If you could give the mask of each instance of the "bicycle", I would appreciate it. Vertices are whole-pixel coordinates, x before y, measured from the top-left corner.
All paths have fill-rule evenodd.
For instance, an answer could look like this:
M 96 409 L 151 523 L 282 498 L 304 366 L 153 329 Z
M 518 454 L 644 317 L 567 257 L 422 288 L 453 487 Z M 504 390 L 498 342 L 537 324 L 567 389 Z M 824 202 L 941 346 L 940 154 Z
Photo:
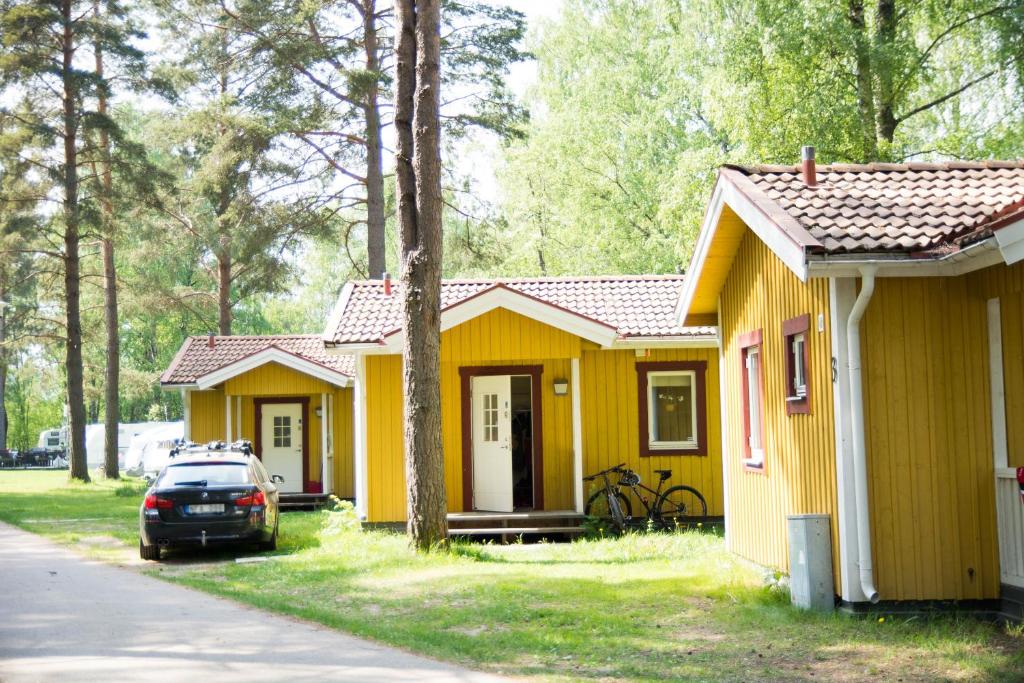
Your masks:
M 657 489 L 653 489 L 641 483 L 640 475 L 629 469 L 623 463 L 585 478 L 586 482 L 601 476 L 605 482 L 605 487 L 597 491 L 588 499 L 585 509 L 585 515 L 611 520 L 621 532 L 627 527 L 650 526 L 657 529 L 668 530 L 695 528 L 703 526 L 707 518 L 707 505 L 703 496 L 696 488 L 685 485 L 671 486 L 662 493 L 662 485 L 672 477 L 672 470 L 654 470 L 659 478 Z M 630 497 L 622 492 L 623 487 L 628 488 L 645 508 L 645 516 L 633 519 Z M 617 483 L 613 484 L 608 476 L 613 473 L 620 475 Z

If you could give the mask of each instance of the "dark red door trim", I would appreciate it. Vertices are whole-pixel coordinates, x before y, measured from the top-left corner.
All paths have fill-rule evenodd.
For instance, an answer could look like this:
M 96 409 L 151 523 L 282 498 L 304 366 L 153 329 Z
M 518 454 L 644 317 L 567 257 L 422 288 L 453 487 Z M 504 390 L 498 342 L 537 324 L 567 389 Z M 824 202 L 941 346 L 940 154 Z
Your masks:
M 258 458 L 262 461 L 262 409 L 264 404 L 281 404 L 296 403 L 302 405 L 302 455 L 303 489 L 304 493 L 322 493 L 322 484 L 310 481 L 309 464 L 309 407 L 310 397 L 264 397 L 254 398 L 255 425 L 254 450 Z
M 507 365 L 505 366 L 467 366 L 459 368 L 461 391 L 462 467 L 462 481 L 463 511 L 473 510 L 472 426 L 471 379 L 477 376 L 515 375 L 527 375 L 531 377 L 533 485 L 533 510 L 544 510 L 542 391 L 541 378 L 543 371 L 543 365 Z

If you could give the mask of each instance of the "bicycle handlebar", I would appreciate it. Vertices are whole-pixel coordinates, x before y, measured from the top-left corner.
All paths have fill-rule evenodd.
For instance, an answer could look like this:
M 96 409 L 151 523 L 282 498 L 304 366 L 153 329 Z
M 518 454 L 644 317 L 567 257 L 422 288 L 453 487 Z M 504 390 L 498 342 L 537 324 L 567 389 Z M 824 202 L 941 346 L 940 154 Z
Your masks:
M 627 463 L 620 463 L 620 464 L 602 471 L 593 474 L 583 478 L 584 481 L 590 481 L 607 474 L 615 472 L 620 472 L 625 469 Z

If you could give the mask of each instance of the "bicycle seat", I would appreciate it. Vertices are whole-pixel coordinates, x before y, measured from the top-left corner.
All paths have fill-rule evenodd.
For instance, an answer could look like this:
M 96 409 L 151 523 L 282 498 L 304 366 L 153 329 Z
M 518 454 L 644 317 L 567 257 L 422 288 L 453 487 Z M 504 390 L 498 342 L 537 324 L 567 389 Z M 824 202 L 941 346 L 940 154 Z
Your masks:
M 665 481 L 671 478 L 672 474 L 672 470 L 654 470 L 654 473 L 658 475 L 661 481 Z

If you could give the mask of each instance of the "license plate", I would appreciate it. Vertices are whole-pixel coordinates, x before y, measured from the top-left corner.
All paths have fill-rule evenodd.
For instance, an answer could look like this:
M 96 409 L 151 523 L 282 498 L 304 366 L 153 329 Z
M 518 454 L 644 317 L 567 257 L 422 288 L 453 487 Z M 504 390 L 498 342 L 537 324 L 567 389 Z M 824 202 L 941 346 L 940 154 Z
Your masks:
M 217 504 L 195 504 L 186 506 L 186 512 L 189 514 L 199 514 L 220 513 L 224 512 L 224 503 L 219 503 Z

